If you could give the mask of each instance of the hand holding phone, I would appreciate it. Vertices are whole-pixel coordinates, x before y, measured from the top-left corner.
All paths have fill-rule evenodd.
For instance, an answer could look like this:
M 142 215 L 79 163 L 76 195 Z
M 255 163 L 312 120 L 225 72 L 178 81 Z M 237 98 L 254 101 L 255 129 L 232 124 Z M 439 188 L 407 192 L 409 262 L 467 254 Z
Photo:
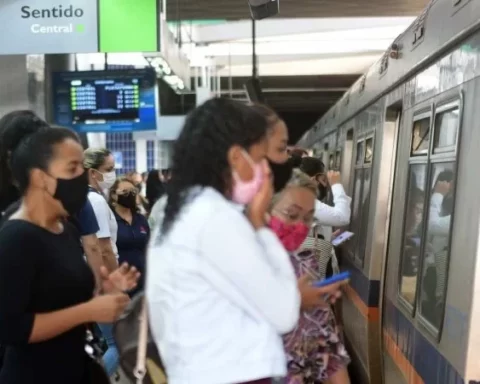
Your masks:
M 354 234 L 353 232 L 345 231 L 340 234 L 331 241 L 332 245 L 336 247 L 340 245 L 354 236 Z
M 324 284 L 317 285 L 319 282 L 312 284 L 311 276 L 305 275 L 298 280 L 298 285 L 301 296 L 301 306 L 303 310 L 308 310 L 321 307 L 327 307 L 331 304 L 334 304 L 337 299 L 340 298 L 342 293 L 340 287 L 346 283 L 346 279 L 341 279 L 335 282 L 331 282 L 330 284 Z M 331 281 L 331 279 L 327 279 L 327 281 Z
M 337 283 L 345 281 L 350 279 L 350 274 L 349 270 L 344 272 L 340 273 L 323 280 L 314 282 L 313 284 L 314 286 L 319 288 L 328 286 Z

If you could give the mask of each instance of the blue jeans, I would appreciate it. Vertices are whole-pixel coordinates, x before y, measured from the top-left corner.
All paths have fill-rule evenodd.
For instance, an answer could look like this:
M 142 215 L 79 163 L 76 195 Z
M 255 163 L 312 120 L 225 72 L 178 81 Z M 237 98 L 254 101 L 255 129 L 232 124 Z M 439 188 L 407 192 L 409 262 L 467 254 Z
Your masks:
M 108 347 L 108 348 L 103 357 L 104 365 L 108 375 L 111 376 L 115 374 L 119 366 L 119 354 L 115 342 L 113 335 L 113 324 L 97 324 Z

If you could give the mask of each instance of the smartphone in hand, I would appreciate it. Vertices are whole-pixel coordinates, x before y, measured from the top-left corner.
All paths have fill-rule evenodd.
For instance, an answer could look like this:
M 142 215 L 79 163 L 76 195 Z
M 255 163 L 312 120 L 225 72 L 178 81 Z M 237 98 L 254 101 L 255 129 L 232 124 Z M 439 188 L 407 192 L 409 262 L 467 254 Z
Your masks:
M 334 239 L 331 241 L 332 245 L 336 247 L 340 245 L 354 236 L 354 234 L 353 232 L 345 231 L 340 234 Z
M 318 288 L 323 287 L 340 282 L 347 280 L 350 278 L 350 272 L 346 271 L 332 276 L 323 280 L 314 282 L 313 285 Z

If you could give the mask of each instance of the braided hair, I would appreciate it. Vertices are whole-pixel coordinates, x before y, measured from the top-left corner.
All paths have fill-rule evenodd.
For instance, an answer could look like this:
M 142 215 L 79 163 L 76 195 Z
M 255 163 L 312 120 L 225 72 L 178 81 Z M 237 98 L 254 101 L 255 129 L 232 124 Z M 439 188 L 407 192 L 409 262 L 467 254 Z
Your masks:
M 206 102 L 191 112 L 187 117 L 183 128 L 173 148 L 172 169 L 172 175 L 167 193 L 168 197 L 162 227 L 162 235 L 166 234 L 171 228 L 185 203 L 189 192 L 192 187 L 211 187 L 227 197 L 231 192 L 231 172 L 228 160 L 228 153 L 231 147 L 237 145 L 247 150 L 254 144 L 261 142 L 266 137 L 268 124 L 265 117 L 248 105 L 231 99 L 215 98 Z

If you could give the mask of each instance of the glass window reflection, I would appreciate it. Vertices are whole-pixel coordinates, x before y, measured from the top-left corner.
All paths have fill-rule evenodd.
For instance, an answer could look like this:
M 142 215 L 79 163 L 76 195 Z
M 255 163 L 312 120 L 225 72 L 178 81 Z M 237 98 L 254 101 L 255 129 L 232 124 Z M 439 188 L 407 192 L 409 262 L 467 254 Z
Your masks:
M 415 296 L 417 284 L 417 275 L 421 251 L 423 227 L 424 199 L 425 195 L 427 164 L 412 164 L 410 168 L 409 182 L 406 206 L 406 211 L 401 268 L 400 294 L 405 300 L 413 306 L 415 301 Z
M 425 154 L 428 152 L 430 140 L 430 117 L 429 117 L 415 121 L 413 127 L 412 132 L 412 136 L 411 151 L 412 155 L 420 155 Z
M 362 213 L 362 222 L 359 228 L 357 249 L 356 256 L 363 264 L 363 262 L 365 255 L 366 242 L 368 225 L 368 219 L 370 196 L 371 167 L 364 170 L 363 184 L 362 199 L 362 206 L 360 209 Z
M 341 151 L 337 151 L 336 153 L 335 162 L 335 166 L 336 170 L 340 170 L 341 166 Z
M 365 141 L 365 156 L 364 163 L 367 164 L 372 162 L 373 156 L 373 138 L 370 138 Z
M 434 149 L 437 151 L 448 150 L 454 147 L 456 143 L 457 137 L 457 133 L 459 122 L 459 110 L 457 106 L 456 108 L 440 113 L 436 115 L 435 126 L 435 130 Z
M 445 300 L 445 291 L 447 279 L 449 253 L 449 238 L 454 202 L 453 192 L 455 173 L 455 162 L 432 164 L 431 181 L 432 192 L 429 198 L 429 214 L 427 222 L 425 253 L 423 261 L 421 290 L 420 293 L 420 311 L 423 317 L 438 330 L 443 316 L 443 311 Z
M 356 165 L 360 165 L 363 163 L 364 153 L 364 142 L 362 141 L 357 143 L 356 161 Z
M 361 212 L 361 208 L 362 200 L 361 202 L 362 185 L 363 175 L 364 169 L 356 169 L 354 177 L 355 178 L 354 185 L 352 212 L 351 224 L 350 227 L 353 232 L 357 231 Z M 349 241 L 349 247 L 351 247 L 349 250 L 352 257 L 354 257 L 355 253 L 358 236 L 355 236 L 353 241 Z

